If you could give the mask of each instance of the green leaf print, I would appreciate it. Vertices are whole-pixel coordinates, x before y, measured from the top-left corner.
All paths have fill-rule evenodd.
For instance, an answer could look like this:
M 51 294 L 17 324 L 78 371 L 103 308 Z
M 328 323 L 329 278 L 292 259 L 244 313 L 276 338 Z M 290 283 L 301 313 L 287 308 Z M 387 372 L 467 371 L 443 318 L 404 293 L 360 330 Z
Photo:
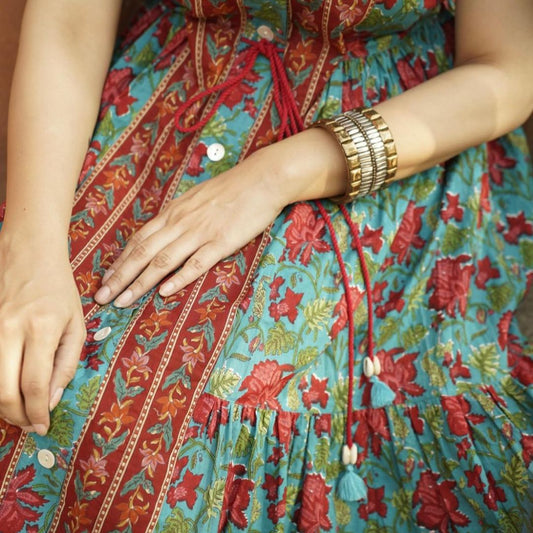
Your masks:
M 232 368 L 217 368 L 212 374 L 210 381 L 210 392 L 217 397 L 224 398 L 228 396 L 235 388 L 241 378 Z
M 523 520 L 521 512 L 515 508 L 514 509 L 500 508 L 499 513 L 498 521 L 500 526 L 500 533 L 515 533 L 523 530 Z
M 330 482 L 337 479 L 340 475 L 344 467 L 343 466 L 340 460 L 336 460 L 332 462 L 329 462 L 326 467 L 326 482 Z
M 446 378 L 443 370 L 441 366 L 433 359 L 427 354 L 425 354 L 422 360 L 422 366 L 428 375 L 430 380 L 431 384 L 436 387 L 443 387 L 446 383 Z
M 487 292 L 488 296 L 491 306 L 495 311 L 500 312 L 504 310 L 509 304 L 512 297 L 514 293 L 513 288 L 507 284 L 501 284 L 497 285 L 492 285 L 487 287 Z
M 387 341 L 391 339 L 393 335 L 397 333 L 399 328 L 398 320 L 390 316 L 388 316 L 379 324 L 378 337 L 376 340 L 376 345 L 382 346 L 387 343 Z
M 474 349 L 472 357 L 470 359 L 470 365 L 481 373 L 482 378 L 488 378 L 495 375 L 499 366 L 499 358 L 497 348 L 495 343 L 481 345 L 478 349 Z
M 400 518 L 403 523 L 409 518 L 411 514 L 412 500 L 412 491 L 407 491 L 402 488 L 393 493 L 392 500 L 392 505 L 398 512 Z
M 296 359 L 296 366 L 300 368 L 309 364 L 314 361 L 318 357 L 319 353 L 317 348 L 313 346 L 309 346 L 298 352 Z
M 145 469 L 133 476 L 124 486 L 120 494 L 122 496 L 136 489 L 140 486 L 147 492 L 150 494 L 154 494 L 154 491 L 152 482 L 146 478 Z
M 418 345 L 427 334 L 428 333 L 427 328 L 420 324 L 415 324 L 404 331 L 402 336 L 403 348 L 406 350 L 408 350 L 417 345 Z
M 69 447 L 72 445 L 74 426 L 74 421 L 72 416 L 66 409 L 69 403 L 61 401 L 51 414 L 50 427 L 47 437 L 51 439 L 56 440 L 59 445 L 65 447 Z
M 167 518 L 163 527 L 160 533 L 189 533 L 192 531 L 193 523 L 192 519 L 186 519 L 183 512 L 179 507 L 172 508 L 171 514 Z
M 449 255 L 457 251 L 461 247 L 462 247 L 467 240 L 470 233 L 470 228 L 459 228 L 451 223 L 447 223 L 446 229 L 442 245 L 442 253 L 445 255 Z
M 519 246 L 520 252 L 524 260 L 525 266 L 528 268 L 533 268 L 533 242 L 528 240 L 529 241 L 522 240 Z
M 312 331 L 321 329 L 323 326 L 327 325 L 332 315 L 334 306 L 334 302 L 322 299 L 316 299 L 306 305 L 303 312 L 307 323 L 307 327 Z
M 517 454 L 512 457 L 510 462 L 506 464 L 501 472 L 502 481 L 508 485 L 519 494 L 524 495 L 528 489 L 528 476 L 527 471 L 520 455 L 521 454 Z
M 432 179 L 428 179 L 427 175 L 423 175 L 415 184 L 413 189 L 414 197 L 417 203 L 419 203 L 426 199 L 436 187 L 436 183 Z
M 526 397 L 525 390 L 519 386 L 517 382 L 511 378 L 511 376 L 507 375 L 500 382 L 504 393 L 510 396 L 514 399 L 519 403 L 523 403 L 526 401 Z
M 222 508 L 223 499 L 225 488 L 226 479 L 217 479 L 204 494 L 204 497 L 207 510 L 207 518 L 213 518 L 217 517 Z
M 332 395 L 334 399 L 335 405 L 339 410 L 344 411 L 348 395 L 348 379 L 340 378 L 334 385 L 332 389 Z
M 100 376 L 93 376 L 88 382 L 81 385 L 79 391 L 76 395 L 77 405 L 78 409 L 84 411 L 89 411 L 95 399 L 99 389 L 100 383 Z
M 250 433 L 250 431 L 247 426 L 241 426 L 241 429 L 239 435 L 235 444 L 234 452 L 237 457 L 243 457 L 247 456 L 250 452 L 254 444 L 254 440 Z
M 442 409 L 437 405 L 431 405 L 425 410 L 424 417 L 427 421 L 430 428 L 435 438 L 439 438 L 442 436 L 443 422 L 443 416 Z M 430 447 L 433 448 L 433 444 L 430 444 Z
M 335 515 L 337 519 L 338 525 L 345 526 L 349 524 L 351 520 L 351 513 L 349 505 L 345 502 L 335 496 L 334 499 Z
M 252 524 L 258 520 L 259 517 L 260 519 L 261 514 L 262 506 L 261 502 L 257 496 L 257 494 L 254 494 L 252 505 L 250 523 Z
M 265 355 L 280 355 L 294 348 L 297 338 L 296 334 L 287 330 L 282 322 L 277 322 L 268 332 L 265 344 Z
M 315 454 L 314 453 L 313 463 L 316 469 L 320 471 L 325 470 L 329 460 L 329 455 L 330 445 L 329 440 L 323 437 L 319 441 L 316 447 Z
M 409 429 L 406 422 L 404 417 L 398 413 L 397 409 L 391 409 L 391 416 L 393 424 L 393 432 L 394 436 L 402 440 L 404 440 L 409 434 Z

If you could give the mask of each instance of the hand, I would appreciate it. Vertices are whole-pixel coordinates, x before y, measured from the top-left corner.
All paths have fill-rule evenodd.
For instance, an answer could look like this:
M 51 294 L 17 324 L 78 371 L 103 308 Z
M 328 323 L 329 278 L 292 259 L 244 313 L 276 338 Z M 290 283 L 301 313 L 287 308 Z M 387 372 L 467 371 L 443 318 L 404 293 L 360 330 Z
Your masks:
M 167 208 L 134 235 L 120 256 L 105 274 L 102 286 L 95 296 L 97 303 L 105 304 L 116 298 L 115 305 L 119 307 L 129 306 L 177 268 L 182 268 L 160 287 L 159 292 L 164 297 L 175 293 L 198 278 L 219 261 L 235 252 L 263 231 L 276 217 L 285 206 L 296 201 L 337 195 L 344 191 L 346 170 L 343 154 L 333 137 L 322 129 L 314 128 L 260 150 L 232 169 L 191 189 L 178 198 L 171 201 Z
M 13 424 L 20 426 L 26 431 L 35 431 L 41 435 L 46 434 L 49 426 L 49 413 L 61 399 L 62 392 L 74 375 L 85 338 L 85 328 L 79 295 L 74 282 L 67 254 L 63 252 L 64 257 L 54 252 L 49 242 L 37 242 L 34 237 L 11 236 L 4 229 L 0 234 L 0 417 Z
M 274 220 L 283 207 L 278 196 L 271 191 L 260 177 L 260 172 L 253 164 L 251 158 L 228 171 L 191 189 L 178 198 L 171 201 L 165 210 L 139 230 L 131 239 L 120 256 L 105 274 L 102 286 L 95 296 L 96 302 L 104 304 L 116 298 L 115 306 L 126 307 L 134 302 L 177 268 L 182 268 L 158 289 L 163 297 L 177 292 L 207 271 L 220 260 L 230 255 L 259 234 Z

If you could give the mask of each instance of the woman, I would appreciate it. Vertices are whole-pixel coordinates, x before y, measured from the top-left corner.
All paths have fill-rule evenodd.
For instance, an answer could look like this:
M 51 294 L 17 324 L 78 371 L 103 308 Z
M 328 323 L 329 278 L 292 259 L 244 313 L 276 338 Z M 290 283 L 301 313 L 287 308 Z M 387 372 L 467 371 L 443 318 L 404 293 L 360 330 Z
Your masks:
M 504 4 L 495 0 L 346 2 L 153 2 L 119 45 L 108 73 L 120 0 L 28 0 L 10 108 L 7 207 L 0 242 L 0 531 L 47 531 L 526 531 L 532 517 L 531 480 L 533 450 L 532 363 L 512 317 L 533 267 L 532 187 L 523 136 L 517 128 L 533 111 L 533 5 L 527 0 Z M 365 138 L 358 155 L 346 154 L 338 138 L 354 123 Z M 367 188 L 346 156 L 373 179 Z M 377 193 L 357 194 L 376 183 Z M 321 116 L 336 119 L 310 127 Z

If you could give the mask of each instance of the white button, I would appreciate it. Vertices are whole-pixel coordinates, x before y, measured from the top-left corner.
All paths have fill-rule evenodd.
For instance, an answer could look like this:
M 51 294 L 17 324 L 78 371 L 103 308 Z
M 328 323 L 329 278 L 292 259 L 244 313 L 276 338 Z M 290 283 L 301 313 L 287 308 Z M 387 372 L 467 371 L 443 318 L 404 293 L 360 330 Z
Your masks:
M 98 342 L 103 340 L 108 337 L 112 330 L 111 327 L 107 326 L 97 331 L 94 335 L 94 340 Z
M 224 157 L 225 153 L 225 149 L 223 145 L 219 143 L 212 143 L 207 149 L 207 155 L 210 160 L 216 162 L 216 161 L 220 161 Z
M 271 42 L 274 38 L 274 34 L 271 28 L 265 25 L 262 25 L 257 28 L 257 32 L 259 36 Z
M 46 449 L 43 449 L 38 452 L 37 457 L 38 461 L 40 465 L 47 469 L 51 469 L 54 465 L 55 463 L 55 459 L 54 455 L 50 450 Z

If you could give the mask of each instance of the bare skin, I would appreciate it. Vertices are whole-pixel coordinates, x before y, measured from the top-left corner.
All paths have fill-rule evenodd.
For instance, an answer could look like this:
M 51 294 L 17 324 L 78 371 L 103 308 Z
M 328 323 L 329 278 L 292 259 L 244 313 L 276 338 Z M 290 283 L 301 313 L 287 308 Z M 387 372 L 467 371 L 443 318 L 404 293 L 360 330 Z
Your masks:
M 81 308 L 68 259 L 66 237 L 75 185 L 96 116 L 101 91 L 110 56 L 121 0 L 28 0 L 10 110 L 8 160 L 8 208 L 0 239 L 0 416 L 30 431 L 46 434 L 49 424 L 49 412 L 74 374 L 85 333 Z M 343 156 L 335 141 L 324 130 L 312 129 L 260 150 L 234 168 L 194 188 L 176 200 L 138 232 L 109 271 L 95 300 L 102 304 L 112 301 L 119 306 L 128 306 L 175 269 L 183 267 L 158 289 L 163 296 L 175 293 L 265 229 L 285 205 L 302 200 L 333 196 L 344 191 L 345 170 Z M 533 110 L 533 32 L 533 5 L 530 0 L 515 0 L 510 4 L 495 0 L 458 0 L 456 68 L 377 106 L 396 138 L 399 157 L 398 179 L 412 175 L 453 156 L 467 148 L 499 136 L 524 122 Z M 225 220 L 223 233 L 218 220 Z

